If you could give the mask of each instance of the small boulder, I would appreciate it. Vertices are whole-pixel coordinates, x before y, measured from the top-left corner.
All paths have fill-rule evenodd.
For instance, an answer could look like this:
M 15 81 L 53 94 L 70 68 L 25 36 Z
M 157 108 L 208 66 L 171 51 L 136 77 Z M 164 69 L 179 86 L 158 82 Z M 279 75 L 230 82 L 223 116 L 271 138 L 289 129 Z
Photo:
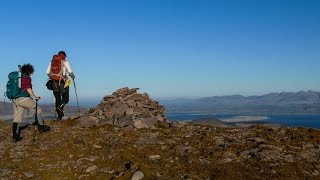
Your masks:
M 99 120 L 98 118 L 94 116 L 88 115 L 89 116 L 84 116 L 78 119 L 77 122 L 78 120 L 78 124 L 80 127 L 84 127 L 86 128 L 95 126 L 99 124 Z
M 157 118 L 139 118 L 135 120 L 133 124 L 134 127 L 138 129 L 145 128 L 150 128 L 156 124 L 158 120 Z
M 133 175 L 131 179 L 132 180 L 140 180 L 144 178 L 144 173 L 140 171 L 136 171 Z

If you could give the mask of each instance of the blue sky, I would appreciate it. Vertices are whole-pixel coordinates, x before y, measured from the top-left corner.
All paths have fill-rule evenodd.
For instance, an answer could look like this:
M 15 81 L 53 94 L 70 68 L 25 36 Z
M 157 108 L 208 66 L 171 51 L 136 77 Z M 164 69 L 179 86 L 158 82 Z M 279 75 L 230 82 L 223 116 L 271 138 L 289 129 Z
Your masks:
M 314 0 L 175 0 L 36 0 L 29 1 L 17 0 L 1 0 L 0 13 L 0 51 L 1 55 L 0 78 L 0 92 L 4 92 L 8 73 L 16 69 L 17 64 L 30 63 L 34 65 L 36 70 L 33 79 L 34 91 L 48 102 L 52 97 L 51 92 L 45 89 L 46 76 L 45 70 L 53 54 L 61 50 L 66 50 L 72 68 L 75 73 L 78 93 L 81 102 L 90 99 L 97 101 L 121 87 L 139 87 L 141 92 L 148 92 L 153 98 L 196 97 L 237 94 L 248 95 L 258 95 L 273 92 L 311 90 L 320 91 L 320 1 Z M 70 96 L 74 99 L 74 93 Z

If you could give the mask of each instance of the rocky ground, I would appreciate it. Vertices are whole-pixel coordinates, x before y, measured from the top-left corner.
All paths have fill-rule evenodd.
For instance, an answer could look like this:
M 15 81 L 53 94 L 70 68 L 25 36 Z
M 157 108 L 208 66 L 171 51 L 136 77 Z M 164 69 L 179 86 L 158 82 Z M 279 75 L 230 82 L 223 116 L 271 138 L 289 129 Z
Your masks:
M 0 135 L 0 179 L 130 179 L 136 173 L 140 173 L 146 179 L 275 179 L 320 179 L 320 130 L 293 128 L 270 128 L 262 126 L 254 126 L 247 128 L 220 128 L 212 126 L 186 124 L 182 123 L 166 124 L 160 123 L 149 129 L 131 129 L 119 128 L 108 124 L 85 128 L 80 128 L 76 120 L 69 119 L 64 121 L 49 121 L 53 129 L 49 132 L 35 135 L 37 140 L 33 143 L 33 128 L 26 128 L 22 134 L 24 139 L 17 143 L 12 143 L 10 127 L 8 124 L 1 124 Z
M 258 125 L 252 125 L 248 127 L 219 127 L 212 125 L 201 125 L 185 123 L 173 123 L 162 120 L 144 127 L 130 123 L 122 127 L 124 121 L 117 126 L 109 122 L 117 122 L 118 118 L 104 121 L 101 116 L 97 119 L 93 118 L 95 113 L 100 116 L 105 112 L 100 104 L 97 108 L 91 110 L 88 114 L 81 118 L 76 118 L 59 121 L 45 121 L 52 127 L 51 131 L 44 133 L 37 133 L 33 142 L 34 129 L 30 127 L 22 131 L 23 140 L 12 144 L 11 125 L 0 121 L 0 179 L 143 179 L 274 179 L 320 179 L 320 130 L 310 129 L 269 127 Z M 160 111 L 155 111 L 148 107 L 151 113 L 159 114 Z M 146 119 L 150 118 L 148 113 L 143 113 Z M 138 112 L 129 110 L 129 113 L 133 115 Z M 138 121 L 143 120 L 143 116 L 139 115 Z M 163 116 L 159 115 L 151 118 L 159 118 Z M 92 118 L 86 123 L 85 118 Z M 151 101 L 146 101 L 149 105 Z

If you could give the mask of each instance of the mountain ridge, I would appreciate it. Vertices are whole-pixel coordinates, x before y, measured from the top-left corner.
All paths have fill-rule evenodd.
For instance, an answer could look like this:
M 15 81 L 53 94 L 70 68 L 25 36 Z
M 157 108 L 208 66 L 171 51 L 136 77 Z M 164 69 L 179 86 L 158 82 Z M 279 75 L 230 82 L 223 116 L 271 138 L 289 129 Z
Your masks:
M 320 114 L 320 92 L 314 91 L 308 90 L 310 91 L 289 92 L 273 93 L 257 96 L 230 95 L 226 96 L 218 96 L 206 97 L 194 99 L 185 99 L 167 100 L 161 101 L 167 109 L 167 112 L 174 112 L 172 113 L 181 112 L 185 113 L 192 112 L 206 113 L 229 114 Z

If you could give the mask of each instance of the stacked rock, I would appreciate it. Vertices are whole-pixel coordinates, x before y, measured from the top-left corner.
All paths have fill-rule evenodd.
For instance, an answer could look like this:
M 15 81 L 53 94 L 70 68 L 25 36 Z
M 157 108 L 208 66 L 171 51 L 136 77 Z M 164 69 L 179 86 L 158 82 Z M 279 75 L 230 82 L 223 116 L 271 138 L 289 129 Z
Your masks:
M 105 96 L 100 104 L 93 108 L 83 117 L 81 119 L 85 120 L 85 117 L 89 117 L 95 121 L 99 123 L 106 123 L 115 125 L 121 127 L 123 127 L 131 125 L 137 128 L 148 128 L 154 125 L 157 121 L 165 122 L 166 120 L 164 113 L 164 107 L 159 104 L 159 102 L 151 100 L 147 93 L 140 94 L 136 91 L 140 88 L 129 89 L 128 87 L 119 89 L 111 95 Z

